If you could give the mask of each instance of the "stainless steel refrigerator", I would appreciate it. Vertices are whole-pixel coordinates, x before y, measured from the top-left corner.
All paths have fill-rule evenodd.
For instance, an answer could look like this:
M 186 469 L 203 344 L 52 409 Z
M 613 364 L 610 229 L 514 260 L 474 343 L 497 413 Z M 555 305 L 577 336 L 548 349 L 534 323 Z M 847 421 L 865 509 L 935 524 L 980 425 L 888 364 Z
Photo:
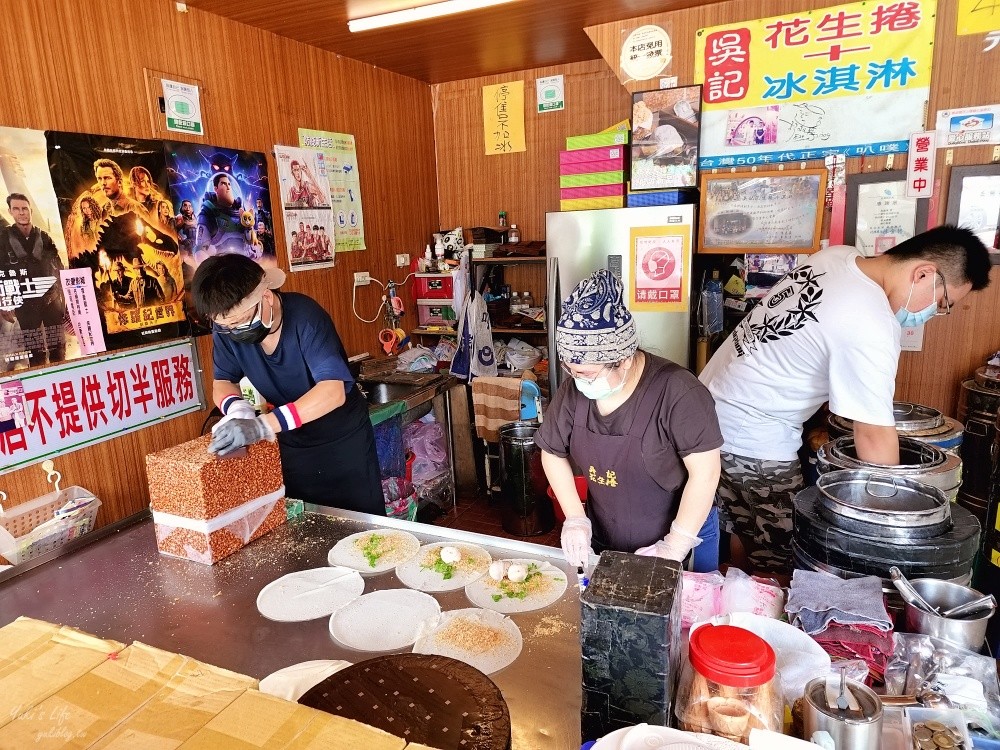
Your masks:
M 546 251 L 548 258 L 546 323 L 548 335 L 550 385 L 553 393 L 563 378 L 555 344 L 555 326 L 561 311 L 562 301 L 580 281 L 597 269 L 607 268 L 621 278 L 626 291 L 626 304 L 630 302 L 633 276 L 638 262 L 631 249 L 638 230 L 667 228 L 686 237 L 680 262 L 686 271 L 682 276 L 684 310 L 676 312 L 641 312 L 629 303 L 638 327 L 640 348 L 688 367 L 691 317 L 691 270 L 694 229 L 694 205 L 671 206 L 555 212 L 546 213 Z

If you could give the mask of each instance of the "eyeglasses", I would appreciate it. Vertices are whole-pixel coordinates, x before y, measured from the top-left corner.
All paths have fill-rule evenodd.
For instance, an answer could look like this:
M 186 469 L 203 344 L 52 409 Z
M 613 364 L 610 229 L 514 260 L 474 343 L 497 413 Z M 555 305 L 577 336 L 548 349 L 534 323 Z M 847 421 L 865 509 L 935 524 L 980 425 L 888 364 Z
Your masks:
M 247 322 L 232 326 L 228 326 L 213 322 L 213 326 L 214 330 L 220 333 L 228 335 L 234 333 L 238 333 L 250 330 L 258 320 L 261 313 L 263 300 L 262 298 L 257 304 L 254 309 L 254 313 Z
M 952 305 L 950 301 L 944 276 L 938 271 L 937 276 L 941 279 L 943 290 L 943 295 L 941 303 L 935 312 L 935 316 L 945 316 L 951 314 L 952 310 Z
M 565 363 L 559 363 L 564 373 L 569 377 L 589 384 L 593 383 L 604 375 L 605 371 L 612 367 L 612 365 L 607 364 L 601 367 L 599 371 L 591 377 L 585 377 L 573 372 Z

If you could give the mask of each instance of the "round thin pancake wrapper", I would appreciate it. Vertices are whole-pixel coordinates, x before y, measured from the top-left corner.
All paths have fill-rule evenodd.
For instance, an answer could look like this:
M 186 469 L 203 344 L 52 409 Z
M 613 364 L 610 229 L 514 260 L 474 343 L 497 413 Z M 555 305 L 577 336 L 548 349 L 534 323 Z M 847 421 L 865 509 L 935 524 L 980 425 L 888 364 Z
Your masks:
M 523 642 L 519 628 L 510 618 L 493 611 L 476 608 L 468 608 L 446 612 L 425 622 L 422 628 L 425 632 L 414 644 L 413 652 L 445 656 L 462 661 L 486 674 L 497 672 L 513 663 L 521 653 Z
M 562 570 L 547 562 L 525 559 L 510 559 L 510 563 L 519 563 L 528 568 L 530 577 L 523 585 L 511 582 L 505 578 L 500 581 L 493 580 L 489 575 L 485 575 L 466 586 L 465 591 L 468 599 L 475 605 L 504 614 L 521 613 L 544 608 L 558 601 L 567 588 L 567 576 Z M 525 591 L 524 598 L 511 597 L 508 593 L 515 593 Z M 530 571 L 536 571 L 536 576 L 530 576 Z
M 276 671 L 261 680 L 259 684 L 259 691 L 285 700 L 296 701 L 309 690 L 331 675 L 347 667 L 351 666 L 351 662 L 340 660 L 312 660 L 291 665 Z
M 432 617 L 438 616 L 441 611 L 437 600 L 425 593 L 404 589 L 390 589 L 375 592 L 359 597 L 333 614 L 330 620 L 329 630 L 334 639 L 346 647 L 360 651 L 379 652 L 395 651 L 411 646 L 419 636 L 422 623 Z
M 330 565 L 347 567 L 369 575 L 384 573 L 393 569 L 416 554 L 420 548 L 420 542 L 414 535 L 404 531 L 389 529 L 358 532 L 342 539 L 328 553 L 328 561 Z M 382 552 L 374 562 L 367 558 L 363 548 L 367 545 L 375 554 Z
M 465 543 L 453 543 L 443 542 L 429 544 L 421 547 L 418 553 L 405 562 L 397 566 L 396 573 L 401 582 L 413 589 L 428 592 L 443 592 L 461 589 L 486 573 L 492 561 L 490 554 L 481 546 Z M 462 556 L 460 561 L 454 564 L 451 578 L 445 578 L 445 573 L 433 568 L 434 562 L 440 560 L 440 549 L 451 546 L 458 549 Z
M 338 609 L 356 599 L 363 593 L 365 585 L 361 576 L 357 571 L 343 567 L 327 567 L 294 572 L 281 577 L 263 588 L 257 598 L 257 609 L 266 619 L 282 622 L 298 622 L 328 617 Z

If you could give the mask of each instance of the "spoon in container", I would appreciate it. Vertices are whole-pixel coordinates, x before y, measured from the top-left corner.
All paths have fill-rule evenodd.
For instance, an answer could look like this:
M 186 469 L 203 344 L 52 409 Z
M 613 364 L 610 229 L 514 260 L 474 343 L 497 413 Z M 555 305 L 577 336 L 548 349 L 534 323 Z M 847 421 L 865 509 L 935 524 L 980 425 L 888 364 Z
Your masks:
M 916 590 L 901 572 L 898 567 L 893 566 L 889 570 L 893 583 L 905 601 L 915 607 L 927 613 L 940 616 L 938 609 L 930 605 Z
M 964 618 L 990 610 L 995 610 L 997 605 L 996 598 L 992 595 L 987 595 L 972 601 L 958 605 L 943 612 L 941 616 L 945 618 L 952 618 L 959 619 Z
M 846 668 L 840 668 L 840 684 L 839 693 L 837 699 L 837 708 L 841 711 L 845 711 L 849 708 L 850 704 L 849 700 L 846 694 L 847 689 L 846 680 Z

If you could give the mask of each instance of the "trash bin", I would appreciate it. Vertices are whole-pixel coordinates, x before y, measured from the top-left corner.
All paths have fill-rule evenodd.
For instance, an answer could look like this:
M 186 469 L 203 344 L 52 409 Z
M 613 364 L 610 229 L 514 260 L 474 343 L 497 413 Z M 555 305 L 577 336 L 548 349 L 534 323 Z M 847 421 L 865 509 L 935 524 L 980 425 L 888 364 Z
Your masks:
M 541 450 L 536 446 L 534 438 L 539 426 L 537 422 L 517 421 L 502 426 L 499 430 L 500 458 L 499 462 L 502 505 L 501 512 L 501 525 L 506 532 L 520 536 L 534 536 L 549 533 L 555 524 L 552 506 L 546 494 L 548 484 L 541 465 Z

